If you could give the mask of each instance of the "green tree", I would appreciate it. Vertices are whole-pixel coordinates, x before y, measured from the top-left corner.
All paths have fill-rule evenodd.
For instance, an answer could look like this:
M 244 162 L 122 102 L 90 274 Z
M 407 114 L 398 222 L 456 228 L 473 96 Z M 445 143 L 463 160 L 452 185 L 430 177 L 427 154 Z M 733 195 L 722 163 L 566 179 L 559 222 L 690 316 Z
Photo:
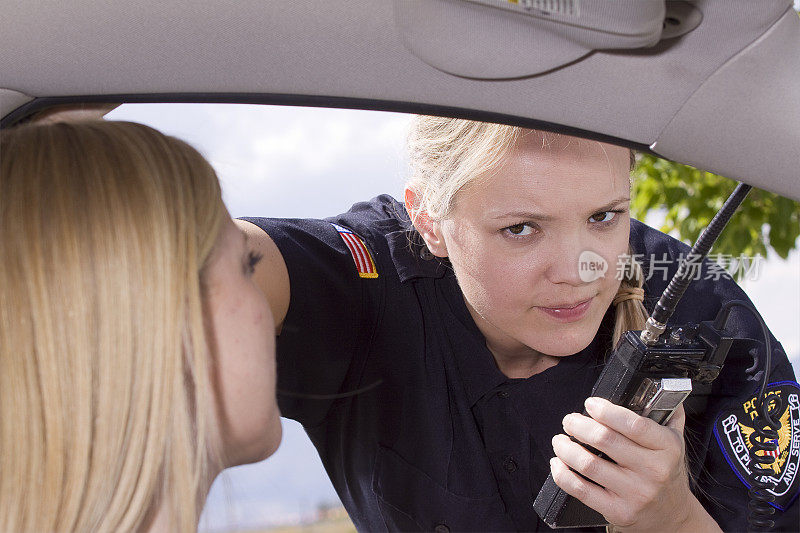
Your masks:
M 649 211 L 655 209 L 666 209 L 666 219 L 660 230 L 667 233 L 677 230 L 677 238 L 690 245 L 694 243 L 734 189 L 737 182 L 721 176 L 641 153 L 633 173 L 634 179 L 632 188 L 631 215 L 641 221 Z M 766 258 L 768 249 L 772 249 L 781 258 L 786 259 L 790 251 L 796 247 L 800 229 L 800 203 L 754 187 L 737 210 L 712 248 L 709 255 L 747 256 L 752 257 L 758 254 Z M 741 278 L 743 272 L 737 270 L 737 278 Z

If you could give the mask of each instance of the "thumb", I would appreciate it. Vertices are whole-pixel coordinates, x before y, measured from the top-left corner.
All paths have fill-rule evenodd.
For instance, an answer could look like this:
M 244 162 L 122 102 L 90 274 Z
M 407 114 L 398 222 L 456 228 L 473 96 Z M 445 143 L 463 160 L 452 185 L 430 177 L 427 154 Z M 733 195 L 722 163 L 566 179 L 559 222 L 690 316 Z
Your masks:
M 684 431 L 685 422 L 686 418 L 683 404 L 681 403 L 678 407 L 674 412 L 673 415 L 666 426 L 676 431 L 682 435 Z

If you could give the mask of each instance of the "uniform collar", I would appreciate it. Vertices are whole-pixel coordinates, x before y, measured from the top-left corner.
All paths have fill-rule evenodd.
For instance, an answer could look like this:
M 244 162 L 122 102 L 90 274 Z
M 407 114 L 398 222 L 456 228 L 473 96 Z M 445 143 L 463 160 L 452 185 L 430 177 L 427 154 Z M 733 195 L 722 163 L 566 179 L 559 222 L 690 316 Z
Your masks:
M 387 242 L 392 260 L 401 282 L 416 278 L 442 278 L 451 268 L 448 261 L 436 257 L 430 252 L 417 231 L 412 228 L 386 233 Z
M 454 319 L 445 324 L 453 354 L 470 408 L 481 398 L 509 380 L 499 369 L 492 353 L 486 346 L 486 339 L 475 323 L 466 306 L 463 295 L 452 270 L 436 285 L 439 289 L 438 295 L 443 295 L 443 306 L 448 306 L 451 312 L 449 317 Z
M 470 407 L 485 396 L 501 387 L 524 383 L 539 383 L 543 380 L 548 381 L 562 379 L 570 375 L 577 376 L 586 367 L 597 364 L 605 354 L 600 352 L 610 348 L 614 321 L 614 309 L 609 307 L 594 338 L 586 348 L 575 354 L 563 358 L 557 365 L 526 379 L 509 378 L 498 369 L 493 355 L 485 344 L 485 338 L 475 323 L 468 310 L 453 275 L 453 290 L 449 291 L 447 300 L 453 312 L 470 334 L 455 339 L 451 338 L 459 371 Z

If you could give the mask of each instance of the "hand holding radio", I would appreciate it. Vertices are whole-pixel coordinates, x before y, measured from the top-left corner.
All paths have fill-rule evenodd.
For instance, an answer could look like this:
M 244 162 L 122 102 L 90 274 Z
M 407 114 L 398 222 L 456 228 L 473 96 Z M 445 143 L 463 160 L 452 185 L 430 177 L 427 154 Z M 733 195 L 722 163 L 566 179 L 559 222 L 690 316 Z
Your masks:
M 685 415 L 681 404 L 693 389 L 693 383 L 706 387 L 719 375 L 729 351 L 733 349 L 750 353 L 755 362 L 746 371 L 752 379 L 762 381 L 757 404 L 764 405 L 771 351 L 769 333 L 762 318 L 745 300 L 732 300 L 722 305 L 715 320 L 670 327 L 667 323 L 692 279 L 691 272 L 698 268 L 751 186 L 740 183 L 700 236 L 655 306 L 642 331 L 627 331 L 619 340 L 594 386 L 591 396 L 598 397 L 600 409 L 587 408 L 593 419 L 568 415 L 566 430 L 584 443 L 589 450 L 565 436 L 554 437 L 554 450 L 560 458 L 551 462 L 551 472 L 535 499 L 533 508 L 551 528 L 604 525 L 610 523 L 628 530 L 720 530 L 718 526 L 690 492 L 685 466 L 683 438 Z M 750 499 L 748 522 L 751 527 L 773 527 L 771 504 L 776 495 L 764 492 L 775 484 L 766 475 L 773 460 L 752 450 L 750 461 L 768 465 L 750 474 Z M 761 326 L 765 346 L 725 329 L 732 307 L 742 307 L 753 313 Z M 766 410 L 757 423 L 763 449 L 775 452 L 773 442 L 781 425 Z M 764 371 L 752 374 L 761 365 Z
M 667 425 L 663 426 L 626 408 L 600 398 L 589 398 L 586 403 L 587 416 L 574 413 L 564 418 L 564 431 L 579 441 L 575 442 L 563 434 L 554 436 L 553 445 L 557 457 L 551 461 L 551 471 L 555 482 L 566 492 L 602 514 L 608 522 L 618 527 L 614 530 L 631 531 L 679 530 L 693 521 L 693 511 L 700 505 L 689 489 L 688 476 L 685 468 L 683 431 L 685 420 L 683 406 L 677 409 Z M 599 457 L 579 444 L 584 443 L 601 452 L 615 462 Z M 578 472 L 590 480 L 585 479 L 574 472 Z

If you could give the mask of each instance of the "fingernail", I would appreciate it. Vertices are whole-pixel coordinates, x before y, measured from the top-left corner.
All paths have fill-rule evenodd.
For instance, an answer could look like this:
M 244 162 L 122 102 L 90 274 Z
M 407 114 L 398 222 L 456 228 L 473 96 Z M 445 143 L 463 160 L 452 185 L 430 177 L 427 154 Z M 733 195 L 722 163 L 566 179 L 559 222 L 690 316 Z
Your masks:
M 590 397 L 586 399 L 584 403 L 587 410 L 595 410 L 599 408 L 600 406 L 600 400 L 594 397 Z
M 551 458 L 549 462 L 551 470 L 552 470 L 555 468 L 556 462 L 556 458 L 554 457 L 552 458 Z

